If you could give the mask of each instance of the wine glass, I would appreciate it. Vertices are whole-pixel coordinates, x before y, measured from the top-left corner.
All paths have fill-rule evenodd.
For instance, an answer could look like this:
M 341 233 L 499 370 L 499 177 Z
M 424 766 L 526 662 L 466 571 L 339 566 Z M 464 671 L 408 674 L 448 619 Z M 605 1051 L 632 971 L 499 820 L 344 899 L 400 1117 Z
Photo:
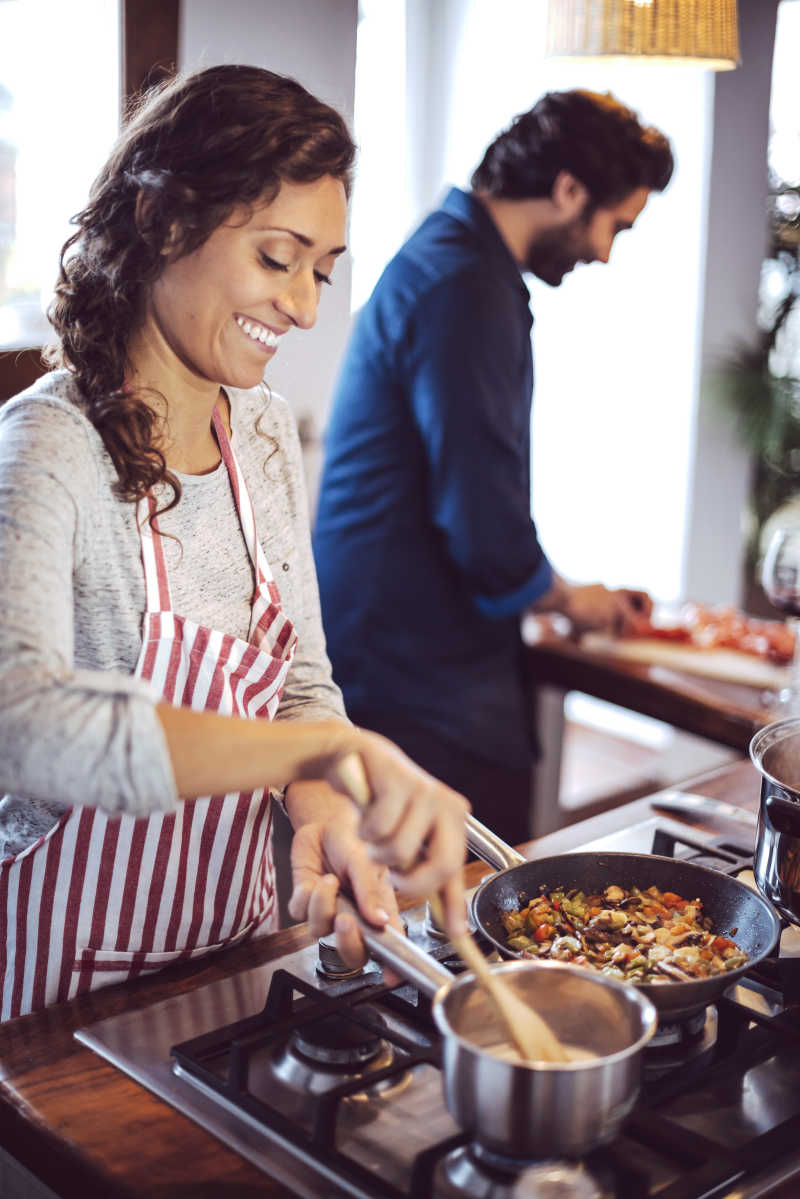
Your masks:
M 794 635 L 794 652 L 790 668 L 789 684 L 778 693 L 775 709 L 781 716 L 800 715 L 800 524 L 795 523 L 777 527 L 772 534 L 763 560 L 761 575 L 761 583 L 767 597 L 778 610 L 785 613 Z

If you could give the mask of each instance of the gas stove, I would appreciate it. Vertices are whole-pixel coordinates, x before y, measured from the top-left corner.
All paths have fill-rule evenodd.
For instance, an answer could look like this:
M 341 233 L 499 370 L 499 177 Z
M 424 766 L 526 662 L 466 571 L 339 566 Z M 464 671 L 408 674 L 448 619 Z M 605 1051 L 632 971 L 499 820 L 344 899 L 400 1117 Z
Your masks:
M 296 1195 L 368 1199 L 444 1199 L 461 1196 L 500 1199 L 546 1196 L 550 1199 L 687 1199 L 800 1195 L 800 930 L 787 928 L 779 951 L 688 1024 L 661 1027 L 645 1055 L 640 1098 L 617 1139 L 578 1162 L 526 1161 L 496 1155 L 471 1142 L 448 1115 L 442 1096 L 440 1043 L 427 1000 L 409 985 L 389 989 L 376 962 L 355 976 L 343 969 L 330 945 L 311 946 L 264 965 L 140 1010 L 121 1014 L 77 1032 L 78 1039 L 190 1117 Z M 670 854 L 746 877 L 753 851 L 745 829 L 720 840 L 659 815 L 628 829 L 575 848 Z M 409 936 L 456 973 L 462 966 L 421 908 L 406 914 Z

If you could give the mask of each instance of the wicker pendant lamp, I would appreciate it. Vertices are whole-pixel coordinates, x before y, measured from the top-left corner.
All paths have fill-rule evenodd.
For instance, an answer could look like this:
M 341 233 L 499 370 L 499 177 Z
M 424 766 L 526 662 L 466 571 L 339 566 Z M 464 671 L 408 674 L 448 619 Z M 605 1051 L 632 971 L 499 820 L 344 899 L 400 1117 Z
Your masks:
M 739 51 L 736 0 L 548 0 L 547 56 L 588 59 L 631 58 L 651 61 L 694 64 L 715 70 L 732 69 L 739 65 Z

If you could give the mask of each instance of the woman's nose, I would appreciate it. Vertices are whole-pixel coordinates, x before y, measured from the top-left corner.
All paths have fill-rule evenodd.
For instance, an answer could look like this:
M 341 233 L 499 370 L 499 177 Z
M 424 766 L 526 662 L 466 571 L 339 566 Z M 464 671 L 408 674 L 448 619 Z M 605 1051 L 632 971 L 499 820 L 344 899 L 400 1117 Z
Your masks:
M 277 301 L 277 306 L 294 324 L 303 329 L 310 329 L 315 324 L 319 298 L 316 280 L 312 272 L 299 272 L 287 280 L 287 286 Z

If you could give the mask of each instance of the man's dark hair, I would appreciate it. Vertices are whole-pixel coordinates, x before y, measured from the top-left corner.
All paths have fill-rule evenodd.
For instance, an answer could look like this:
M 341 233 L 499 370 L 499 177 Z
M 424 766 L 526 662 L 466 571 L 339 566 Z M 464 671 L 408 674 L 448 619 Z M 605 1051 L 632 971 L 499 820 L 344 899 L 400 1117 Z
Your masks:
M 609 93 L 600 94 L 582 90 L 546 93 L 531 110 L 521 114 L 489 146 L 471 181 L 473 188 L 501 198 L 520 199 L 550 196 L 557 173 L 566 169 L 589 190 L 591 207 L 615 205 L 639 187 L 662 192 L 673 172 L 673 157 L 668 139 L 658 129 L 641 125 L 636 114 Z

